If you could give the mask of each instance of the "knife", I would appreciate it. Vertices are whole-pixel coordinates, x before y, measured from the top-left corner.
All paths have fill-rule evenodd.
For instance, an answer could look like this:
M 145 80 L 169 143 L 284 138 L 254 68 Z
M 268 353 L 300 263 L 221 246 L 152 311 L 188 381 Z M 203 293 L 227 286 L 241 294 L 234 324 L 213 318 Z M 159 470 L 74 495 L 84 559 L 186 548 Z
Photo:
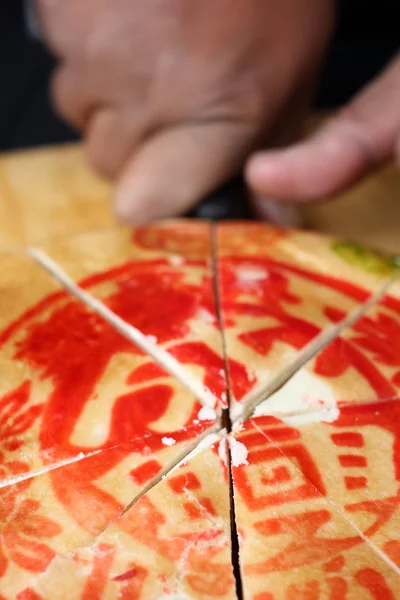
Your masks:
M 268 221 L 275 225 L 294 228 L 300 228 L 306 225 L 304 221 L 303 216 L 299 208 L 294 205 L 278 203 L 272 200 L 264 200 L 258 203 L 254 197 L 252 203 L 250 200 L 250 193 L 242 177 L 238 177 L 230 181 L 201 201 L 186 217 L 218 221 L 223 220 L 255 220 Z
M 254 218 L 251 208 L 248 191 L 242 177 L 237 177 L 231 180 L 213 192 L 204 199 L 185 216 L 200 219 L 214 220 L 218 221 L 223 220 L 250 220 Z

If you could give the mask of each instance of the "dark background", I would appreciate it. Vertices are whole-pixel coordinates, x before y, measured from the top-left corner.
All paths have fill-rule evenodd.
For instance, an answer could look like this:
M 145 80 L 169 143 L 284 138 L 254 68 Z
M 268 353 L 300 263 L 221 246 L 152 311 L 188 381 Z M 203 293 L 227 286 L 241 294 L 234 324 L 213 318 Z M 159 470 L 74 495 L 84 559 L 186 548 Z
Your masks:
M 76 134 L 72 131 L 55 116 L 49 103 L 48 84 L 53 62 L 43 46 L 27 36 L 23 17 L 22 2 L 18 0 L 0 0 L 0 151 L 76 139 Z M 337 33 L 326 62 L 315 103 L 317 108 L 332 108 L 343 103 L 382 68 L 398 47 L 400 38 L 397 11 L 398 0 L 342 0 Z

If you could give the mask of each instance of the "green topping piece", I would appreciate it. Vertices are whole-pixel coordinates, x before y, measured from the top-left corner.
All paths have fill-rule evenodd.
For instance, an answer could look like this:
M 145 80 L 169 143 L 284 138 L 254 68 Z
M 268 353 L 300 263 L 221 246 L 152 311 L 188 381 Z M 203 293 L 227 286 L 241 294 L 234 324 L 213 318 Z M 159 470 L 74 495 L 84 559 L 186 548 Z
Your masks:
M 400 269 L 400 256 L 389 256 L 374 250 L 366 249 L 357 244 L 348 242 L 339 242 L 332 245 L 332 250 L 344 260 L 350 264 L 358 266 L 368 272 L 383 275 L 391 275 L 396 269 Z

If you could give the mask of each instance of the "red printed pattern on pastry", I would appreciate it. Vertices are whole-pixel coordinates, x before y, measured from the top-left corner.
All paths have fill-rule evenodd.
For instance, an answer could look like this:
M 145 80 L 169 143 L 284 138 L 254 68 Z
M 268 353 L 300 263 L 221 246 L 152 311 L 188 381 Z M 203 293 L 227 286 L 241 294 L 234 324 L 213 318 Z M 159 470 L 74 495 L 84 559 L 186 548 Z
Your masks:
M 175 391 L 165 373 L 154 363 L 148 362 L 138 349 L 95 314 L 76 301 L 68 299 L 65 294 L 55 294 L 42 302 L 0 335 L 0 345 L 14 345 L 14 358 L 36 372 L 41 380 L 50 382 L 51 390 L 47 398 L 36 398 L 32 381 L 26 380 L 16 388 L 5 393 L 0 399 L 0 449 L 5 453 L 0 473 L 4 479 L 32 470 L 24 458 L 33 439 L 42 464 L 46 465 L 103 449 L 117 449 L 51 472 L 54 494 L 81 526 L 94 528 L 96 519 L 102 524 L 107 516 L 114 516 L 123 509 L 114 498 L 90 483 L 106 475 L 132 451 L 131 442 L 145 437 L 144 451 L 152 453 L 152 459 L 142 465 L 139 473 L 133 473 L 136 483 L 144 484 L 162 468 L 156 461 L 157 451 L 164 449 L 163 435 L 177 442 L 196 440 L 212 423 L 196 419 L 201 406 L 187 393 L 188 408 L 186 420 L 180 419 L 178 431 L 169 429 L 161 434 L 159 428 L 153 431 L 152 424 L 163 419 L 173 403 Z M 45 542 L 55 534 L 59 525 L 40 515 L 40 503 L 25 505 L 23 499 L 17 514 L 13 509 L 14 494 L 24 494 L 29 482 L 1 488 L 2 506 L 0 513 L 1 534 L 0 551 L 0 567 L 4 573 L 10 560 L 28 570 L 45 569 L 54 554 Z M 115 356 L 120 354 L 143 357 L 143 364 L 125 373 L 127 392 L 109 399 L 108 426 L 106 438 L 99 444 L 81 446 L 71 440 L 87 404 L 97 399 L 99 381 Z M 135 314 L 137 307 L 126 302 L 123 287 L 110 301 L 126 308 L 132 321 L 141 317 Z M 185 351 L 200 363 L 209 350 L 191 345 Z M 184 325 L 184 314 L 163 333 L 166 339 Z M 93 514 L 93 503 L 96 498 L 97 509 Z M 92 501 L 85 503 L 85 493 Z M 29 521 L 22 515 L 29 512 Z M 149 283 L 146 276 L 143 285 Z
M 283 343 L 296 350 L 301 350 L 319 334 L 322 328 L 313 321 L 311 313 L 307 314 L 306 300 L 291 291 L 291 276 L 295 275 L 307 282 L 329 289 L 358 304 L 367 300 L 369 296 L 368 292 L 354 284 L 271 259 L 252 257 L 248 259 L 230 256 L 219 260 L 219 270 L 222 293 L 222 308 L 224 324 L 228 331 L 236 326 L 240 318 L 270 318 L 274 322 L 266 327 L 254 328 L 237 334 L 237 339 L 261 357 L 267 359 L 275 344 Z M 364 318 L 355 326 L 351 345 L 340 337 L 317 357 L 315 368 L 315 373 L 329 377 L 338 376 L 351 366 L 376 390 L 377 397 L 392 397 L 397 394 L 396 387 L 400 387 L 400 370 L 389 380 L 379 370 L 379 364 L 400 365 L 396 348 L 400 319 L 400 301 L 388 295 L 384 304 L 391 313 L 379 315 L 375 320 Z M 344 311 L 328 304 L 321 304 L 320 309 L 326 320 L 326 326 L 343 320 L 346 315 Z M 241 281 L 239 274 L 247 269 L 254 270 L 256 280 Z M 291 307 L 302 307 L 304 302 L 304 316 L 294 316 L 291 312 Z M 233 390 L 237 400 L 243 397 Z M 232 373 L 231 379 L 234 386 L 236 377 Z M 227 344 L 229 353 L 230 342 L 228 337 Z M 257 268 L 261 276 L 257 278 Z
M 375 552 L 365 545 L 365 539 L 373 536 L 399 510 L 400 494 L 379 500 L 345 506 L 350 519 L 352 511 L 370 511 L 374 516 L 373 523 L 363 531 L 363 537 L 347 523 L 345 530 L 336 527 L 334 516 L 335 507 L 325 501 L 326 488 L 324 473 L 320 471 L 317 461 L 303 443 L 300 431 L 272 417 L 257 417 L 244 424 L 243 429 L 234 437 L 248 448 L 247 463 L 232 469 L 237 503 L 243 516 L 245 506 L 249 516 L 241 523 L 244 528 L 241 532 L 243 544 L 253 536 L 265 537 L 269 558 L 257 560 L 256 551 L 253 560 L 242 565 L 245 579 L 264 578 L 265 592 L 254 596 L 262 600 L 309 598 L 320 600 L 326 597 L 342 600 L 353 597 L 355 585 L 372 595 L 364 597 L 394 599 L 400 587 L 386 580 L 387 573 L 392 571 Z M 393 456 L 386 457 L 389 462 L 396 457 L 398 479 L 398 457 L 395 452 L 399 441 L 400 426 L 393 422 L 400 405 L 396 401 L 392 408 L 392 412 L 376 422 L 376 406 L 369 406 L 359 412 L 357 406 L 346 409 L 336 423 L 338 433 L 331 443 L 341 445 L 344 454 L 347 446 L 357 447 L 358 455 L 364 458 L 363 465 L 367 462 L 362 452 L 362 433 L 357 438 L 345 429 L 354 427 L 356 414 L 358 427 L 370 425 L 386 428 L 395 434 Z M 398 540 L 386 542 L 384 550 L 396 563 L 400 557 Z M 365 563 L 362 567 L 359 558 L 367 549 L 376 559 L 376 565 Z M 279 594 L 275 595 L 276 577 L 282 573 Z M 310 573 L 311 566 L 315 577 L 308 581 L 302 573 Z M 291 573 L 295 573 L 294 578 L 304 583 L 291 583 Z M 249 550 L 242 556 L 249 557 Z M 339 510 L 338 519 L 343 520 Z M 352 579 L 347 576 L 349 568 Z
M 337 338 L 322 351 L 316 358 L 313 371 L 318 375 L 329 378 L 333 378 L 341 376 L 351 367 L 357 371 L 368 383 L 379 399 L 392 398 L 399 394 L 400 386 L 400 303 L 395 299 L 389 296 L 376 307 L 373 314 L 364 315 L 350 329 L 345 331 L 346 335 Z M 327 313 L 332 322 L 339 322 L 345 315 L 340 311 L 331 308 Z M 383 374 L 382 367 L 386 367 L 393 372 L 391 376 Z

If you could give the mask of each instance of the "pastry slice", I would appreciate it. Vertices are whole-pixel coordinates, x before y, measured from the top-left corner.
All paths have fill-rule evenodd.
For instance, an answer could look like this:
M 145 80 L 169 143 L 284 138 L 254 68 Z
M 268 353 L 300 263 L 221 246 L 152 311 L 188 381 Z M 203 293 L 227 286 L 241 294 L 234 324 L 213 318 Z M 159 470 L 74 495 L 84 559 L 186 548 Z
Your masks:
M 198 446 L 199 432 L 197 427 L 193 432 L 189 430 L 175 433 L 175 438 L 164 438 L 160 436 L 149 436 L 144 439 L 100 451 L 96 454 L 37 476 L 11 484 L 4 484 L 0 489 L 0 598 L 15 599 L 38 577 L 45 573 L 56 557 L 66 557 L 76 550 L 94 544 L 97 537 L 122 515 L 127 507 L 155 484 L 194 448 Z M 4 462 L 0 465 L 0 470 L 7 470 L 8 464 Z M 51 593 L 46 598 L 53 600 Z
M 81 235 L 59 243 L 45 246 L 34 255 L 61 278 L 65 273 L 81 291 L 88 292 L 101 313 L 106 306 L 108 318 L 117 323 L 127 336 L 158 360 L 197 396 L 202 398 L 214 408 L 218 405 L 225 406 L 227 401 L 222 343 L 215 302 L 211 245 L 211 226 L 207 222 L 182 221 L 166 222 L 139 229 L 118 229 Z
M 391 260 L 320 235 L 284 230 L 265 224 L 228 224 L 218 225 L 217 245 L 219 292 L 226 350 L 230 365 L 230 377 L 232 394 L 231 415 L 234 420 L 245 410 L 245 414 L 251 414 L 251 408 L 278 387 L 324 344 L 334 337 L 347 318 L 353 317 L 364 308 L 364 304 L 379 296 L 396 268 Z
M 230 547 L 230 509 L 224 439 L 193 456 L 154 487 L 100 535 L 90 547 L 82 547 L 69 555 L 56 557 L 45 572 L 29 586 L 28 590 L 40 600 L 77 600 L 94 597 L 98 600 L 115 600 L 123 598 L 139 600 L 220 598 L 226 600 L 236 598 Z
M 256 417 L 253 422 L 269 443 L 274 444 L 301 469 L 304 476 L 361 534 L 373 544 L 388 561 L 396 565 L 400 575 L 400 399 L 349 405 L 339 408 L 335 416 L 331 410 L 330 422 L 316 422 L 314 412 L 279 420 L 269 417 Z
M 238 459 L 232 468 L 236 519 L 239 535 L 239 550 L 244 600 L 279 600 L 316 598 L 356 600 L 363 599 L 397 598 L 400 593 L 400 576 L 396 566 L 382 556 L 363 534 L 353 527 L 342 513 L 328 501 L 318 487 L 318 476 L 325 476 L 311 460 L 307 450 L 289 429 L 269 421 L 255 419 L 244 424 L 231 440 L 232 456 L 236 453 Z M 284 452 L 264 434 L 265 427 L 268 434 L 275 425 L 277 429 L 275 439 L 286 440 L 288 448 Z M 314 476 L 306 477 L 304 467 Z
M 364 313 L 362 317 L 344 331 L 298 371 L 292 377 L 281 389 L 257 407 L 256 414 L 266 414 L 281 416 L 326 411 L 327 419 L 331 410 L 335 416 L 337 407 L 352 403 L 375 402 L 400 397 L 400 303 L 399 284 L 389 289 L 389 293 L 378 303 Z M 335 319 L 342 319 L 342 312 L 337 309 Z
M 11 255 L 0 259 L 0 455 L 7 468 L 0 470 L 0 485 L 75 460 L 102 450 L 154 435 L 173 445 L 176 435 L 185 435 L 185 431 L 191 431 L 190 441 L 216 423 L 214 410 L 203 405 L 152 360 L 89 308 L 68 294 L 33 260 L 22 255 Z

